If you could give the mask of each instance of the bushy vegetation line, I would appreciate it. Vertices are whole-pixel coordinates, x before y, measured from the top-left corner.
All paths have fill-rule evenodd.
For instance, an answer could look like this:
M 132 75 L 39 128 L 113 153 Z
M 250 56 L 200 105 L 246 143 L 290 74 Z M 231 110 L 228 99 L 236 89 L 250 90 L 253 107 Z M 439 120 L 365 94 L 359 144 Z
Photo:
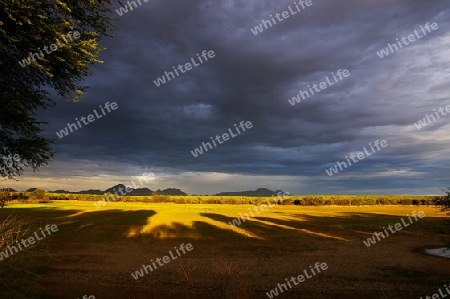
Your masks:
M 388 195 L 293 195 L 286 199 L 277 201 L 280 205 L 286 205 L 312 206 L 331 205 L 347 206 L 351 205 L 357 206 L 364 205 L 439 205 L 448 197 L 444 196 L 410 196 Z M 194 204 L 254 204 L 256 205 L 264 203 L 269 199 L 273 202 L 274 197 L 223 196 L 182 196 L 154 195 L 152 196 L 120 196 L 118 202 L 157 203 Z M 97 201 L 102 199 L 102 195 L 68 194 L 47 193 L 39 189 L 34 192 L 22 192 L 12 193 L 11 199 L 24 203 L 45 203 L 62 200 Z
M 437 200 L 437 204 L 441 207 L 441 211 L 446 211 L 450 216 L 450 187 L 446 187 L 448 188 L 444 188 L 443 191 L 446 195 L 441 197 Z

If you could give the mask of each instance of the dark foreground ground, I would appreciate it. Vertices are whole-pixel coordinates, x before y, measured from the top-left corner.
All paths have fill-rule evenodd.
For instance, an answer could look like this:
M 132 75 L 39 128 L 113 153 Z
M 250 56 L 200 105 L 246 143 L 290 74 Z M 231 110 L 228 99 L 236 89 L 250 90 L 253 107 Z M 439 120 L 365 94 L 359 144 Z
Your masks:
M 92 203 L 73 203 L 40 206 L 14 205 L 0 212 L 2 218 L 12 211 L 33 221 L 32 232 L 41 225 L 57 223 L 58 232 L 37 243 L 31 252 L 20 252 L 3 261 L 0 265 L 9 267 L 13 274 L 3 279 L 2 298 L 82 298 L 91 295 L 100 298 L 269 298 L 266 293 L 293 276 L 297 276 L 317 262 L 326 262 L 328 269 L 283 292 L 277 298 L 418 298 L 432 295 L 450 281 L 450 259 L 423 255 L 422 248 L 430 246 L 441 246 L 449 243 L 450 223 L 435 207 L 394 206 L 386 207 L 315 207 L 277 206 L 245 222 L 238 228 L 232 228 L 228 223 L 241 212 L 247 212 L 252 206 L 197 205 L 139 205 L 115 203 L 101 210 L 92 209 Z M 414 210 L 424 210 L 426 217 L 369 247 L 362 242 L 386 225 L 398 223 Z M 130 275 L 146 264 L 168 255 L 182 244 L 191 243 L 194 249 L 136 280 Z M 26 281 L 21 281 L 17 275 L 26 275 Z

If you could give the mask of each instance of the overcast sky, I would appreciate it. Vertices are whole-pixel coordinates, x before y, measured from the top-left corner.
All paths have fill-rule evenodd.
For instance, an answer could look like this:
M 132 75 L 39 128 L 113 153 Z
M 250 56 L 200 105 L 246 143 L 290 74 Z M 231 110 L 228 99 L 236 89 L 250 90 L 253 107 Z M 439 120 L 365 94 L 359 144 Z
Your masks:
M 80 103 L 58 102 L 58 106 L 40 114 L 40 119 L 47 121 L 45 135 L 57 139 L 56 158 L 37 173 L 27 172 L 16 182 L 8 182 L 9 186 L 21 190 L 32 187 L 70 190 L 105 189 L 117 183 L 127 184 L 146 172 L 153 172 L 156 178 L 145 186 L 153 190 L 174 187 L 191 194 L 212 194 L 223 191 L 253 190 L 260 187 L 284 190 L 294 194 L 364 193 L 439 194 L 442 187 L 450 185 L 450 114 L 418 130 L 414 124 L 438 108 L 450 105 L 450 8 L 448 0 L 365 0 L 312 0 L 312 5 L 298 12 L 292 1 L 258 0 L 233 1 L 191 0 L 177 1 L 171 0 L 143 2 L 140 6 L 120 17 L 114 10 L 120 7 L 115 3 L 112 14 L 118 20 L 114 37 L 101 41 L 107 50 L 101 54 L 104 64 L 94 66 L 95 73 L 84 81 L 90 88 Z M 362 151 L 376 140 L 387 140 L 388 146 L 331 177 L 325 171 L 350 154 Z M 117 102 L 117 109 L 61 139 L 55 133 L 82 116 L 86 117 L 105 102 Z M 215 57 L 158 87 L 152 82 L 175 66 L 189 62 L 205 49 L 214 51 Z M 221 135 L 242 121 L 252 121 L 252 128 L 196 157 L 190 153 L 213 136 Z M 351 75 L 293 106 L 287 101 L 309 86 L 320 83 L 340 69 L 349 71 Z M 414 33 L 415 29 L 422 37 L 381 59 L 377 53 L 390 43 Z M 297 13 L 256 35 L 250 30 L 276 14 L 288 10 L 288 5 Z M 420 29 L 428 22 L 436 22 L 440 28 L 424 35 Z

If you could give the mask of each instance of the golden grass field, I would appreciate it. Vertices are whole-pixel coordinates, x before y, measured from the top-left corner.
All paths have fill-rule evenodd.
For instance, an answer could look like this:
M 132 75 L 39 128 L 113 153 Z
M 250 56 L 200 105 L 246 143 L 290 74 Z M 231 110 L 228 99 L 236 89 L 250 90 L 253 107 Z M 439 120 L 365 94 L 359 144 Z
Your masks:
M 280 294 L 277 298 L 417 298 L 431 295 L 450 281 L 450 260 L 423 254 L 423 248 L 449 244 L 450 220 L 435 207 L 421 206 L 321 206 L 309 207 L 289 205 L 277 205 L 234 228 L 227 223 L 255 206 L 249 205 L 156 203 L 152 204 L 112 202 L 97 210 L 92 202 L 64 201 L 44 204 L 27 204 L 11 203 L 0 211 L 2 220 L 12 212 L 31 221 L 30 233 L 47 224 L 58 224 L 58 232 L 37 243 L 31 250 L 14 255 L 0 263 L 18 271 L 12 271 L 1 290 L 14 298 L 82 298 L 85 294 L 101 298 L 267 298 L 266 293 L 288 278 L 298 275 L 317 262 L 327 262 L 327 270 Z M 183 243 L 193 244 L 193 250 L 136 280 L 130 275 L 144 264 L 150 264 L 150 260 L 167 255 L 170 250 Z M 393 225 L 414 211 L 425 211 L 426 217 L 369 247 L 362 242 L 389 224 Z M 22 281 L 15 276 L 28 272 L 28 281 Z

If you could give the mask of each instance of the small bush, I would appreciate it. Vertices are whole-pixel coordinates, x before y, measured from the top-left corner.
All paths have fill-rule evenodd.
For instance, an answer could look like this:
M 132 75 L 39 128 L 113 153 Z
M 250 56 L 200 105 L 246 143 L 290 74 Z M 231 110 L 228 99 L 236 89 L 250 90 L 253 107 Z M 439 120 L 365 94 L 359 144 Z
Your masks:
M 153 198 L 152 202 L 157 203 L 170 202 L 170 197 L 166 195 L 156 194 L 155 194 L 152 196 Z
M 345 199 L 339 199 L 337 202 L 338 205 L 340 205 L 344 206 L 349 204 L 349 200 Z
M 308 196 L 303 199 L 303 205 L 306 206 L 312 206 L 316 205 L 316 202 L 314 197 L 312 196 Z
M 6 189 L 0 189 L 0 207 L 3 208 L 6 204 L 7 201 L 11 200 L 11 196 L 10 192 Z
M 290 198 L 285 199 L 282 203 L 284 205 L 292 205 L 293 204 L 293 200 Z
M 44 199 L 46 194 L 45 190 L 41 189 L 37 189 L 33 192 L 32 192 L 35 198 L 38 199 Z
M 334 205 L 335 203 L 333 199 L 328 199 L 324 201 L 324 205 Z

